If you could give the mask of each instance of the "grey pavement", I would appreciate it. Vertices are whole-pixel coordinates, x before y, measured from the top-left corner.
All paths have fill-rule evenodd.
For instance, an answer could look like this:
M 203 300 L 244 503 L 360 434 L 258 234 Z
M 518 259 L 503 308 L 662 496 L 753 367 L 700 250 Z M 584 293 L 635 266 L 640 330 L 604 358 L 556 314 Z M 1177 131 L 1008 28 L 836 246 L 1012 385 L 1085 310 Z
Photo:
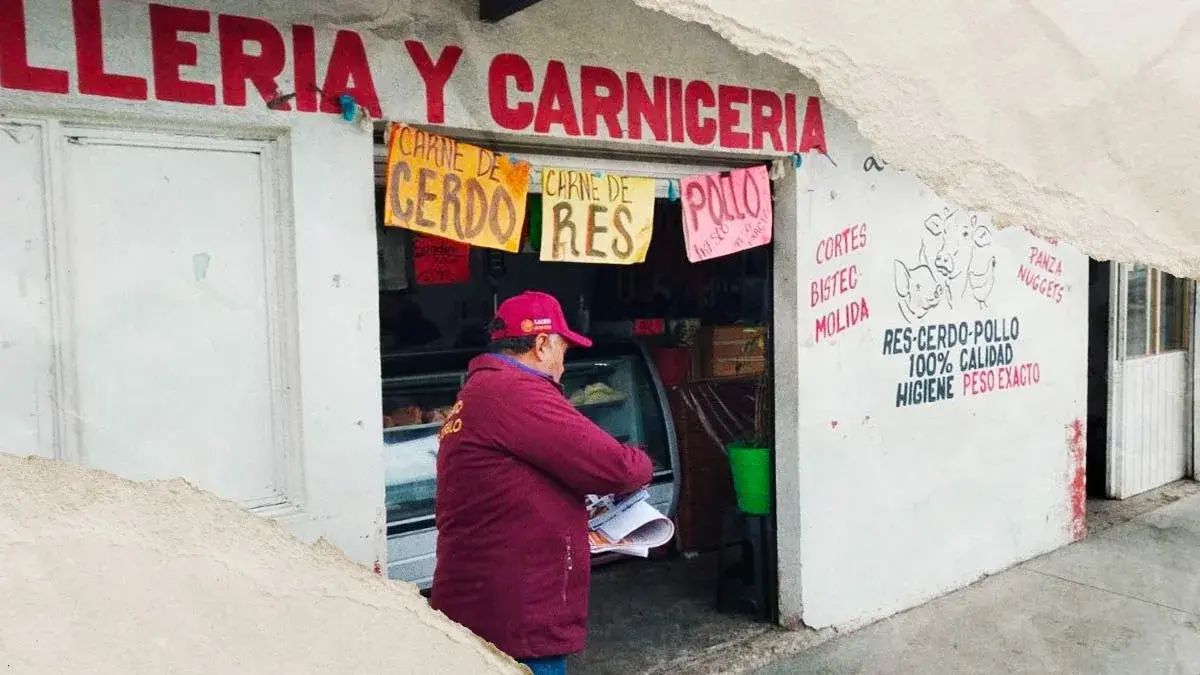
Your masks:
M 1200 495 L 1194 495 L 1087 537 L 1084 541 L 1044 556 L 915 609 L 828 642 L 812 650 L 754 671 L 759 675 L 809 674 L 846 675 L 1011 673 L 1113 675 L 1200 674 Z

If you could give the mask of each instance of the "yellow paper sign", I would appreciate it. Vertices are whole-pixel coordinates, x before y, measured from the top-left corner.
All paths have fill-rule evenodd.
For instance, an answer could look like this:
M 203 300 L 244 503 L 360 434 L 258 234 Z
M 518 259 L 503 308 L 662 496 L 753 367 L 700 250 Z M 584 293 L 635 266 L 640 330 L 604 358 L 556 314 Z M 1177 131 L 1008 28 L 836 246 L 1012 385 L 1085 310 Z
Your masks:
M 644 261 L 651 241 L 654 205 L 654 179 L 569 169 L 544 168 L 542 174 L 543 214 L 540 261 L 612 264 L 636 264 Z
M 390 131 L 385 225 L 438 236 L 476 246 L 515 252 L 520 248 L 531 165 L 524 162 L 512 163 L 507 157 L 486 149 L 394 122 Z

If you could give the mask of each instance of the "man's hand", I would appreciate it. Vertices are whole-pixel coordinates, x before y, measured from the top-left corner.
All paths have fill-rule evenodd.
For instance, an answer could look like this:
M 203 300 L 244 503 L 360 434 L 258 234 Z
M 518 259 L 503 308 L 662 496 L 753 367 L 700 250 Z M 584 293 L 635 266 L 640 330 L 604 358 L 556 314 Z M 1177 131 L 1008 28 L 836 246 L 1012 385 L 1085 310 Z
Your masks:
M 615 496 L 615 500 L 619 502 L 633 495 L 642 490 L 646 490 L 650 487 L 649 483 L 639 488 L 626 493 Z

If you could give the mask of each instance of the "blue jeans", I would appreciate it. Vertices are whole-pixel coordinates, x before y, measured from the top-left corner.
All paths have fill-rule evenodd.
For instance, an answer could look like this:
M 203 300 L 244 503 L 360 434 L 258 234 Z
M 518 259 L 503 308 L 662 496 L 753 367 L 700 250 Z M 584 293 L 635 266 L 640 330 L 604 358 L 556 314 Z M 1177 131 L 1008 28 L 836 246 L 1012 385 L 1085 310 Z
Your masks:
M 520 660 L 519 662 L 527 667 L 532 671 L 533 675 L 566 675 L 567 671 L 567 660 L 565 656 L 560 656 L 556 657 L 548 657 L 533 659 Z

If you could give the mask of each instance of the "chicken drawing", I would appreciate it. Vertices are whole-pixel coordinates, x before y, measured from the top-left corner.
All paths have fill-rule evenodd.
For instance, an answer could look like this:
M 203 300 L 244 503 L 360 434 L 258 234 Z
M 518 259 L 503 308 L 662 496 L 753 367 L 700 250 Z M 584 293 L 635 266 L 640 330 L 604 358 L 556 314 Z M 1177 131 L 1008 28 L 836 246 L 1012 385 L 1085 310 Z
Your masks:
M 987 262 L 978 269 L 972 268 L 968 269 L 967 282 L 967 290 L 977 302 L 981 308 L 986 308 L 988 299 L 995 285 L 996 256 L 992 255 L 987 258 Z

